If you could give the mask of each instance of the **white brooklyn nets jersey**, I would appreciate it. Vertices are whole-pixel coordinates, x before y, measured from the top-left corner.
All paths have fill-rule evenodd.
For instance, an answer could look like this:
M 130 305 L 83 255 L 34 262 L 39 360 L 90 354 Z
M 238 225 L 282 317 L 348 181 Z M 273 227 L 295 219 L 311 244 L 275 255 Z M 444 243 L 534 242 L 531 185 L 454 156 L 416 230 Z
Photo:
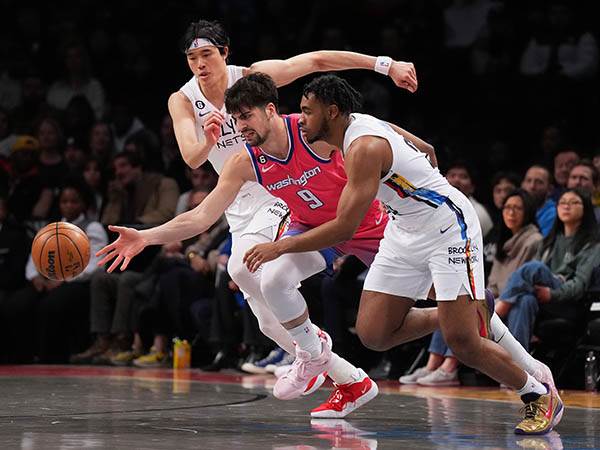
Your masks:
M 351 117 L 351 122 L 345 133 L 343 144 L 344 153 L 348 150 L 353 141 L 362 136 L 376 136 L 386 139 L 389 143 L 392 150 L 393 160 L 389 171 L 381 180 L 377 197 L 385 206 L 392 220 L 396 225 L 412 227 L 418 226 L 440 206 L 445 205 L 452 209 L 453 200 L 462 203 L 463 195 L 449 184 L 447 180 L 441 175 L 438 169 L 432 166 L 426 154 L 420 151 L 409 141 L 394 131 L 389 124 L 372 116 L 363 114 L 353 113 Z
M 209 154 L 208 159 L 219 175 L 225 163 L 231 156 L 241 150 L 245 152 L 245 145 L 242 135 L 238 130 L 232 117 L 226 111 L 224 106 L 219 110 L 207 100 L 200 88 L 196 78 L 192 77 L 180 90 L 192 103 L 195 117 L 196 131 L 199 138 L 203 136 L 203 127 L 206 116 L 213 111 L 219 111 L 226 118 L 221 126 L 221 135 Z M 235 200 L 226 211 L 226 216 L 232 233 L 243 231 L 258 211 L 266 205 L 275 203 L 276 199 L 257 182 L 246 182 L 243 186 Z M 228 88 L 243 76 L 242 67 L 229 65 L 227 69 L 228 73 Z

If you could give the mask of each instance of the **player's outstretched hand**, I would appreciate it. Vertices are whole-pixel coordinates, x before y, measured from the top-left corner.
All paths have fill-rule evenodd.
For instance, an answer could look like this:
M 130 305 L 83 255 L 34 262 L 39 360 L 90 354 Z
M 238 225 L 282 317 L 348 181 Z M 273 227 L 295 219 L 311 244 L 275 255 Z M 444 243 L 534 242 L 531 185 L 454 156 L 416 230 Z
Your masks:
M 122 271 L 126 269 L 131 259 L 145 248 L 146 242 L 138 230 L 131 228 L 110 225 L 108 230 L 119 233 L 119 237 L 112 243 L 99 250 L 96 254 L 97 257 L 105 255 L 98 263 L 99 267 L 114 259 L 107 271 L 109 274 L 121 264 L 120 270 Z
M 256 245 L 247 251 L 244 257 L 243 261 L 246 265 L 249 271 L 252 273 L 259 269 L 262 264 L 273 260 L 281 256 L 277 243 L 278 242 L 270 242 Z
M 416 91 L 418 87 L 418 83 L 414 64 L 406 62 L 394 61 L 391 66 L 388 74 L 393 80 L 396 85 L 401 88 L 406 89 L 412 93 Z
M 203 128 L 206 139 L 211 146 L 216 144 L 217 141 L 221 135 L 221 126 L 224 122 L 224 116 L 218 111 L 212 111 L 206 116 Z

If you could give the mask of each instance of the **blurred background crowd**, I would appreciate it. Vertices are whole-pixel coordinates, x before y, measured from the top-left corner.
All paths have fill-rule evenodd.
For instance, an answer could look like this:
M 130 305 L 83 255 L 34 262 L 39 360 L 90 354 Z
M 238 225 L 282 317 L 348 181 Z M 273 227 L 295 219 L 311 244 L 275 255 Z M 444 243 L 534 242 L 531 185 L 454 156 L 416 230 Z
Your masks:
M 209 164 L 192 171 L 183 164 L 166 107 L 168 95 L 180 88 L 191 76 L 178 44 L 186 25 L 200 18 L 221 20 L 231 37 L 230 63 L 245 66 L 262 59 L 285 58 L 310 50 L 335 49 L 387 56 L 415 63 L 420 87 L 415 95 L 396 88 L 387 77 L 366 70 L 342 73 L 364 96 L 363 111 L 400 125 L 435 145 L 441 172 L 475 204 L 484 231 L 488 284 L 498 298 L 497 311 L 522 344 L 566 374 L 559 383 L 580 385 L 584 353 L 599 343 L 598 321 L 590 307 L 600 283 L 596 268 L 600 265 L 598 241 L 600 146 L 595 112 L 600 105 L 598 30 L 593 25 L 593 2 L 457 0 L 306 1 L 296 5 L 276 0 L 168 1 L 153 5 L 136 0 L 42 4 L 0 0 L 5 19 L 0 34 L 0 358 L 6 363 L 95 363 L 154 367 L 168 364 L 171 337 L 178 336 L 194 342 L 194 364 L 212 370 L 241 366 L 260 371 L 266 364 L 256 364 L 272 350 L 226 270 L 230 239 L 225 219 L 195 239 L 146 250 L 124 274 L 108 274 L 91 263 L 84 275 L 69 283 L 52 282 L 39 276 L 28 259 L 30 238 L 46 223 L 65 219 L 87 230 L 94 251 L 108 242 L 107 224 L 155 226 L 200 203 L 218 180 Z M 404 381 L 451 385 L 459 382 L 458 364 L 437 335 L 379 356 L 363 348 L 352 331 L 365 268 L 353 257 L 338 261 L 335 274 L 314 276 L 302 286 L 315 320 L 331 333 L 340 353 L 384 377 L 414 374 Z M 297 112 L 303 79 L 281 89 L 281 112 Z M 544 289 L 524 285 L 533 272 Z

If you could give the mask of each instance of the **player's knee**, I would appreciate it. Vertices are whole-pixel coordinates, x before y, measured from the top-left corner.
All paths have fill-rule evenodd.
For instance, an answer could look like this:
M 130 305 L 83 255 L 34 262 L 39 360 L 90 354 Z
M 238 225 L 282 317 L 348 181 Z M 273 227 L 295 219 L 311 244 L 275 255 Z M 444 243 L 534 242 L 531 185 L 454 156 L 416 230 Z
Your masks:
M 294 288 L 295 287 L 288 277 L 287 278 L 285 274 L 278 270 L 274 270 L 271 267 L 270 270 L 263 270 L 261 276 L 260 286 L 263 296 L 265 292 L 284 292 Z M 271 297 L 265 294 L 265 298 Z
M 253 278 L 252 274 L 248 270 L 241 258 L 233 255 L 232 254 L 228 261 L 227 267 L 227 271 L 232 280 L 239 286 L 244 290 L 248 283 L 252 282 Z
M 357 321 L 356 326 L 357 334 L 362 344 L 367 348 L 374 351 L 384 351 L 389 349 L 389 335 L 379 328 L 371 326 L 365 322 Z

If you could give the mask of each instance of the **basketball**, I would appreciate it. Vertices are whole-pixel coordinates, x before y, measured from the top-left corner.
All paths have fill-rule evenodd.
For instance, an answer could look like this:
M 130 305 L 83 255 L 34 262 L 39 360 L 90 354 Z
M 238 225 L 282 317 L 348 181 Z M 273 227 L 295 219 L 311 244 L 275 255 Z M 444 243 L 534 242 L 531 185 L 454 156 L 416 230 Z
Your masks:
M 47 225 L 36 234 L 32 244 L 32 258 L 35 266 L 39 273 L 49 279 L 62 281 L 71 279 L 78 275 L 87 267 L 90 257 L 90 242 L 85 232 L 78 227 L 68 222 L 55 222 Z

